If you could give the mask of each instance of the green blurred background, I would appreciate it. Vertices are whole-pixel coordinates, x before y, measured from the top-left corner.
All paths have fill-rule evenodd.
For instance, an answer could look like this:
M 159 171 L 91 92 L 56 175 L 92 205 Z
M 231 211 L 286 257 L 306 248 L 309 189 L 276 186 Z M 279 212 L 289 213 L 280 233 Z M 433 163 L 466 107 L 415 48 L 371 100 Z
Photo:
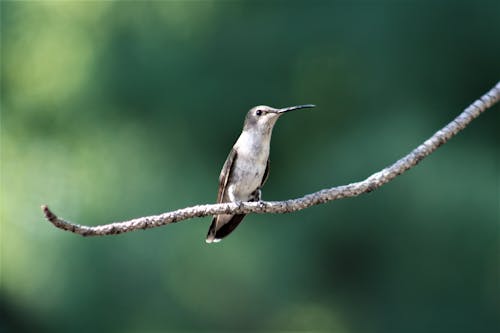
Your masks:
M 250 215 L 230 238 L 212 247 L 203 242 L 211 218 L 196 219 L 160 228 L 110 237 L 84 238 L 56 229 L 43 219 L 39 207 L 45 202 L 61 217 L 92 226 L 215 201 L 219 171 L 241 129 L 246 110 L 255 105 L 285 106 L 306 103 L 318 104 L 318 108 L 286 115 L 276 126 L 273 139 L 271 174 L 262 196 L 268 200 L 294 198 L 319 189 L 361 180 L 401 157 L 457 115 L 465 107 L 492 87 L 500 77 L 500 1 L 343 1 L 263 2 L 226 1 L 204 2 L 1 2 L 1 257 L 0 330 L 12 332 L 118 332 L 224 330 L 324 330 L 334 332 L 494 332 L 499 326 L 499 168 L 500 110 L 498 106 L 478 118 L 471 126 L 411 171 L 369 195 L 334 202 L 287 215 Z

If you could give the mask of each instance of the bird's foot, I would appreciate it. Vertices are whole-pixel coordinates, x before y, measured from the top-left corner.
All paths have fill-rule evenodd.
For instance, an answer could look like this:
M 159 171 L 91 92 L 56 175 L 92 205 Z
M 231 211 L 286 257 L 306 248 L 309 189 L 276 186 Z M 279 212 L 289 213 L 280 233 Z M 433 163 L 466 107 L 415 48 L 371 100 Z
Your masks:
M 251 193 L 249 201 L 253 202 L 260 201 L 261 201 L 261 189 L 259 188 L 253 192 Z

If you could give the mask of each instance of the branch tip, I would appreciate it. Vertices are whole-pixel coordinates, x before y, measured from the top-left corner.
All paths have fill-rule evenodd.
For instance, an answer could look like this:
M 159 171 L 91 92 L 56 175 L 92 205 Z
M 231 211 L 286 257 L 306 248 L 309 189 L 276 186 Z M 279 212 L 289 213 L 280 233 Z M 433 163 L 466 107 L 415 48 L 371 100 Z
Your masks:
M 45 218 L 51 222 L 54 222 L 57 218 L 57 216 L 49 209 L 47 205 L 41 205 L 41 208 L 45 216 Z

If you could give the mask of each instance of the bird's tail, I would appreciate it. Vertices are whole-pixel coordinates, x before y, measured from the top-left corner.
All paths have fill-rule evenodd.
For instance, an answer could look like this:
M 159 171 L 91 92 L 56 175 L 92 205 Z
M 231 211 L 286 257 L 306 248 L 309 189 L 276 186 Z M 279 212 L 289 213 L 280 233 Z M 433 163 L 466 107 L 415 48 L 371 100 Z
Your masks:
M 206 243 L 218 242 L 228 235 L 239 225 L 246 214 L 242 214 L 232 215 L 222 214 L 224 215 L 220 215 L 214 216 L 206 238 Z

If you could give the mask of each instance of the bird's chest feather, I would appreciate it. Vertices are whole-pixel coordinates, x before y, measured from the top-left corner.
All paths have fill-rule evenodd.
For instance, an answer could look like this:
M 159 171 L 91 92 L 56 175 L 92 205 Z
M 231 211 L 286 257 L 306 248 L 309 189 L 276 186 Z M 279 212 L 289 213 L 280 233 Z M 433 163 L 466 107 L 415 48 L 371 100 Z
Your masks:
M 235 145 L 237 152 L 237 157 L 233 168 L 231 177 L 232 189 L 231 189 L 233 197 L 239 200 L 248 200 L 251 193 L 255 191 L 261 185 L 267 165 L 267 163 L 269 156 L 269 145 L 253 138 L 242 136 Z

